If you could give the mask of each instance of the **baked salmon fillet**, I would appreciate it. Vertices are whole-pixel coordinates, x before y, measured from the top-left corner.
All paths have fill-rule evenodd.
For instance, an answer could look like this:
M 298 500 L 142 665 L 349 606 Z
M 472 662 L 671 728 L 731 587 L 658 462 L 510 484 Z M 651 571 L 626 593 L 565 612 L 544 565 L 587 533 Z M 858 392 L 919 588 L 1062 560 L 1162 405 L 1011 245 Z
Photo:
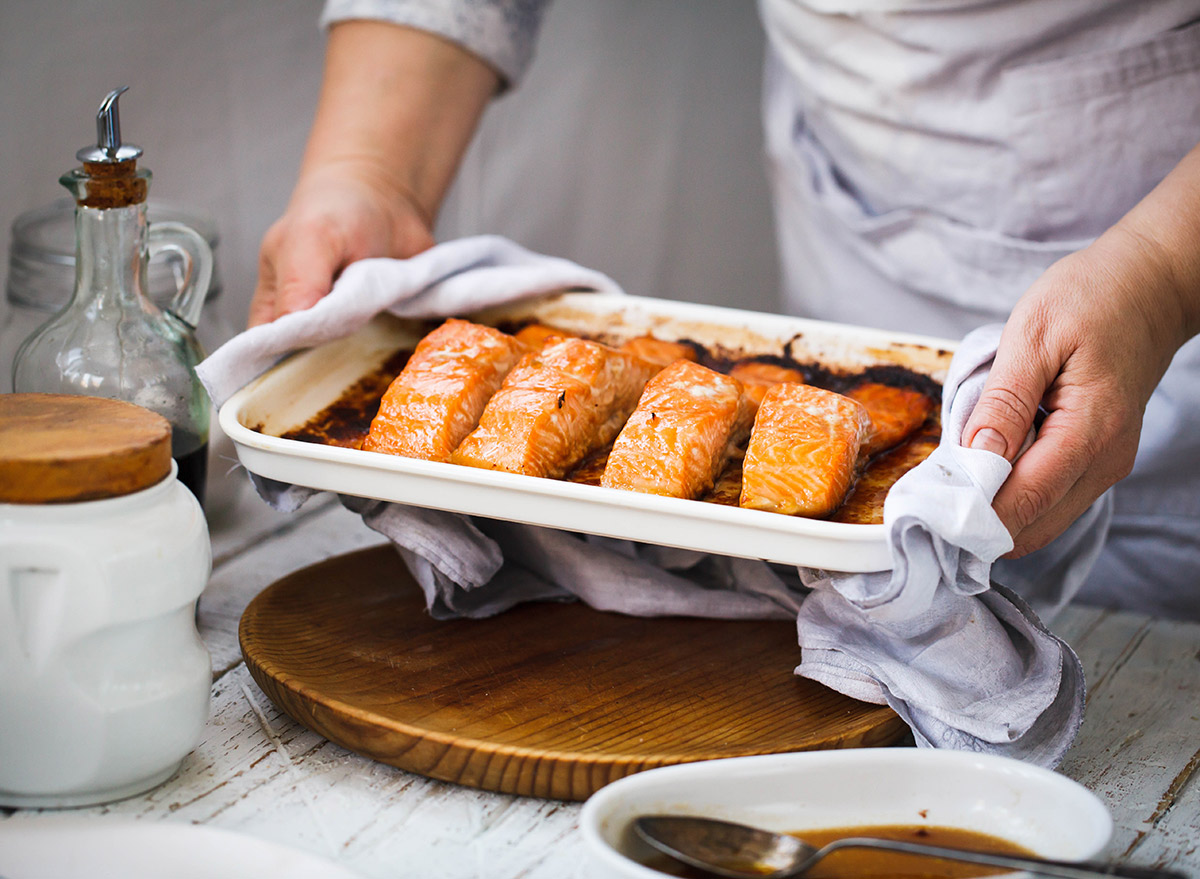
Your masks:
M 934 411 L 934 401 L 927 395 L 914 390 L 894 387 L 874 382 L 864 382 L 847 391 L 847 395 L 861 403 L 867 410 L 871 423 L 871 428 L 864 447 L 864 454 L 873 455 L 897 445 L 917 430 Z
M 515 337 L 531 350 L 539 349 L 552 338 L 571 337 L 576 335 L 544 324 L 527 324 L 515 333 Z
M 768 390 L 758 410 L 744 460 L 740 506 L 792 515 L 823 517 L 833 512 L 843 499 L 855 478 L 860 449 L 871 428 L 870 420 L 864 405 L 847 397 L 809 385 L 781 383 Z
M 748 360 L 736 363 L 730 370 L 729 375 L 741 382 L 744 388 L 744 393 L 752 399 L 754 403 L 760 405 L 767 391 L 776 384 L 787 382 L 804 383 L 804 375 L 798 370 L 768 362 Z
M 611 443 L 634 409 L 647 381 L 657 371 L 656 367 L 628 353 L 588 340 L 577 338 L 551 339 L 541 350 L 527 354 L 512 371 L 484 409 L 477 428 L 468 435 L 451 457 L 453 463 L 536 476 L 559 478 L 589 454 Z
M 379 411 L 372 421 L 362 448 L 366 450 L 443 462 L 475 427 L 487 403 L 527 349 L 513 337 L 492 328 L 457 319 L 449 319 L 421 340 L 403 369 L 383 395 Z
M 660 495 L 692 499 L 709 490 L 727 460 L 738 429 L 750 427 L 740 381 L 687 360 L 676 360 L 648 382 L 635 410 L 616 439 L 600 482 L 602 486 Z
M 698 357 L 694 347 L 685 343 L 659 339 L 648 335 L 630 339 L 621 345 L 621 349 L 661 368 L 665 368 L 678 360 L 695 361 Z

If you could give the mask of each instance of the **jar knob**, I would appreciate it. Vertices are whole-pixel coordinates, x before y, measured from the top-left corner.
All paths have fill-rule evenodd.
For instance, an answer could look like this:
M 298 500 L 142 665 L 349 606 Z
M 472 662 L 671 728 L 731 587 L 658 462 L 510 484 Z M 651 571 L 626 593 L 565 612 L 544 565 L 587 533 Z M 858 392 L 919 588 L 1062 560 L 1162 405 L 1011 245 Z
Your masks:
M 79 160 L 88 163 L 115 163 L 137 158 L 142 155 L 142 148 L 132 144 L 122 144 L 121 139 L 119 109 L 119 96 L 129 89 L 126 85 L 111 91 L 100 104 L 96 115 L 97 145 L 81 148 L 76 154 Z

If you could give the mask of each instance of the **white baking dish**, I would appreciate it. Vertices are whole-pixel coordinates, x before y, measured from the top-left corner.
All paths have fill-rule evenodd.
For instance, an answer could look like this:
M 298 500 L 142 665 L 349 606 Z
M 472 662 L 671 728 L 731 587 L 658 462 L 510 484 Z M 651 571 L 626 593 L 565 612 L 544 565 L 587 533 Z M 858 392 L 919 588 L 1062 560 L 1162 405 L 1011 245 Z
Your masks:
M 294 355 L 235 394 L 220 410 L 220 426 L 235 443 L 242 464 L 254 474 L 280 481 L 339 493 L 689 549 L 841 571 L 876 571 L 892 567 L 883 527 L 808 519 L 691 500 L 682 500 L 285 439 L 280 436 L 303 425 L 366 374 L 380 367 L 397 348 L 414 346 L 421 330 L 417 324 L 382 315 L 354 336 Z M 487 324 L 532 319 L 569 331 L 598 335 L 613 343 L 648 333 L 667 340 L 688 339 L 735 355 L 789 354 L 797 360 L 852 371 L 875 365 L 898 365 L 942 381 L 954 344 L 944 340 L 666 300 L 581 293 L 568 293 L 477 313 L 471 318 Z

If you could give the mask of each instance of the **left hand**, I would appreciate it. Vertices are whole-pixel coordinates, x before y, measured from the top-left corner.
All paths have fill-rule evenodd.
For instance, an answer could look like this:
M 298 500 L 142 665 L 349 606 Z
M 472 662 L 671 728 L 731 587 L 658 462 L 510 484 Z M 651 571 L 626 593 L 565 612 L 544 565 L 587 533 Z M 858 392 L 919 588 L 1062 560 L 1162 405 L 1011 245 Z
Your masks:
M 1012 461 L 1033 424 L 1039 405 L 1048 413 L 1029 449 L 1022 455 L 994 499 L 993 507 L 1014 538 L 1013 558 L 1037 550 L 1059 535 L 1109 487 L 1130 473 L 1135 459 L 1145 406 L 1179 346 L 1186 340 L 1170 273 L 1161 270 L 1150 245 L 1115 228 L 1091 246 L 1057 262 L 1024 294 L 1007 322 L 984 391 L 962 434 L 963 445 L 994 451 Z

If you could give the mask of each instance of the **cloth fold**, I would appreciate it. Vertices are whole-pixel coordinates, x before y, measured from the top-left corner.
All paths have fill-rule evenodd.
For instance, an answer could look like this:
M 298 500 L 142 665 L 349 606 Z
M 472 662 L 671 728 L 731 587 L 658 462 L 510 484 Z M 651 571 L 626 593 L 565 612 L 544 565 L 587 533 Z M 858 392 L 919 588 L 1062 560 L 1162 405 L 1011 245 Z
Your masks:
M 964 338 L 944 385 L 942 442 L 929 459 L 898 480 L 884 506 L 895 567 L 886 573 L 848 574 L 788 568 L 750 559 L 733 558 L 356 498 L 341 500 L 392 541 L 424 591 L 429 612 L 438 618 L 489 616 L 528 600 L 581 600 L 598 609 L 645 616 L 682 615 L 737 619 L 795 619 L 802 653 L 796 672 L 859 699 L 888 704 L 908 723 L 918 745 L 996 751 L 1051 767 L 1057 764 L 1079 728 L 1083 699 L 1083 673 L 1071 649 L 1042 625 L 1033 609 L 1059 609 L 1080 585 L 1103 541 L 1112 507 L 1104 497 L 1061 539 L 1010 568 L 1026 600 L 989 580 L 1005 568 L 993 564 L 1013 543 L 990 504 L 1011 466 L 997 455 L 964 448 L 956 440 L 983 386 L 999 336 L 999 327 L 986 327 Z M 564 289 L 622 292 L 609 277 L 557 258 L 536 254 L 500 237 L 486 236 L 449 241 L 408 260 L 367 260 L 348 266 L 329 296 L 311 308 L 240 334 L 197 368 L 217 405 L 289 352 L 348 335 L 382 311 L 413 318 L 458 315 L 496 304 Z M 295 510 L 312 491 L 251 476 L 262 498 L 279 509 Z
M 969 333 L 957 350 L 943 386 L 943 440 L 928 459 L 898 480 L 885 499 L 884 517 L 892 547 L 893 571 L 864 574 L 804 573 L 801 579 L 813 590 L 798 615 L 799 640 L 805 650 L 797 672 L 862 700 L 889 704 L 907 721 L 919 744 L 1007 753 L 1045 765 L 1057 765 L 1082 721 L 1084 682 L 1081 665 L 1070 647 L 1047 630 L 1029 604 L 1046 613 L 1057 612 L 1077 590 L 1103 544 L 1113 509 L 1106 493 L 1053 544 L 1020 560 L 995 563 L 1014 543 L 990 503 L 1012 468 L 1003 457 L 962 446 L 958 440 L 983 390 L 1002 330 L 991 324 Z M 1020 585 L 1023 598 L 990 579 L 1008 571 Z

